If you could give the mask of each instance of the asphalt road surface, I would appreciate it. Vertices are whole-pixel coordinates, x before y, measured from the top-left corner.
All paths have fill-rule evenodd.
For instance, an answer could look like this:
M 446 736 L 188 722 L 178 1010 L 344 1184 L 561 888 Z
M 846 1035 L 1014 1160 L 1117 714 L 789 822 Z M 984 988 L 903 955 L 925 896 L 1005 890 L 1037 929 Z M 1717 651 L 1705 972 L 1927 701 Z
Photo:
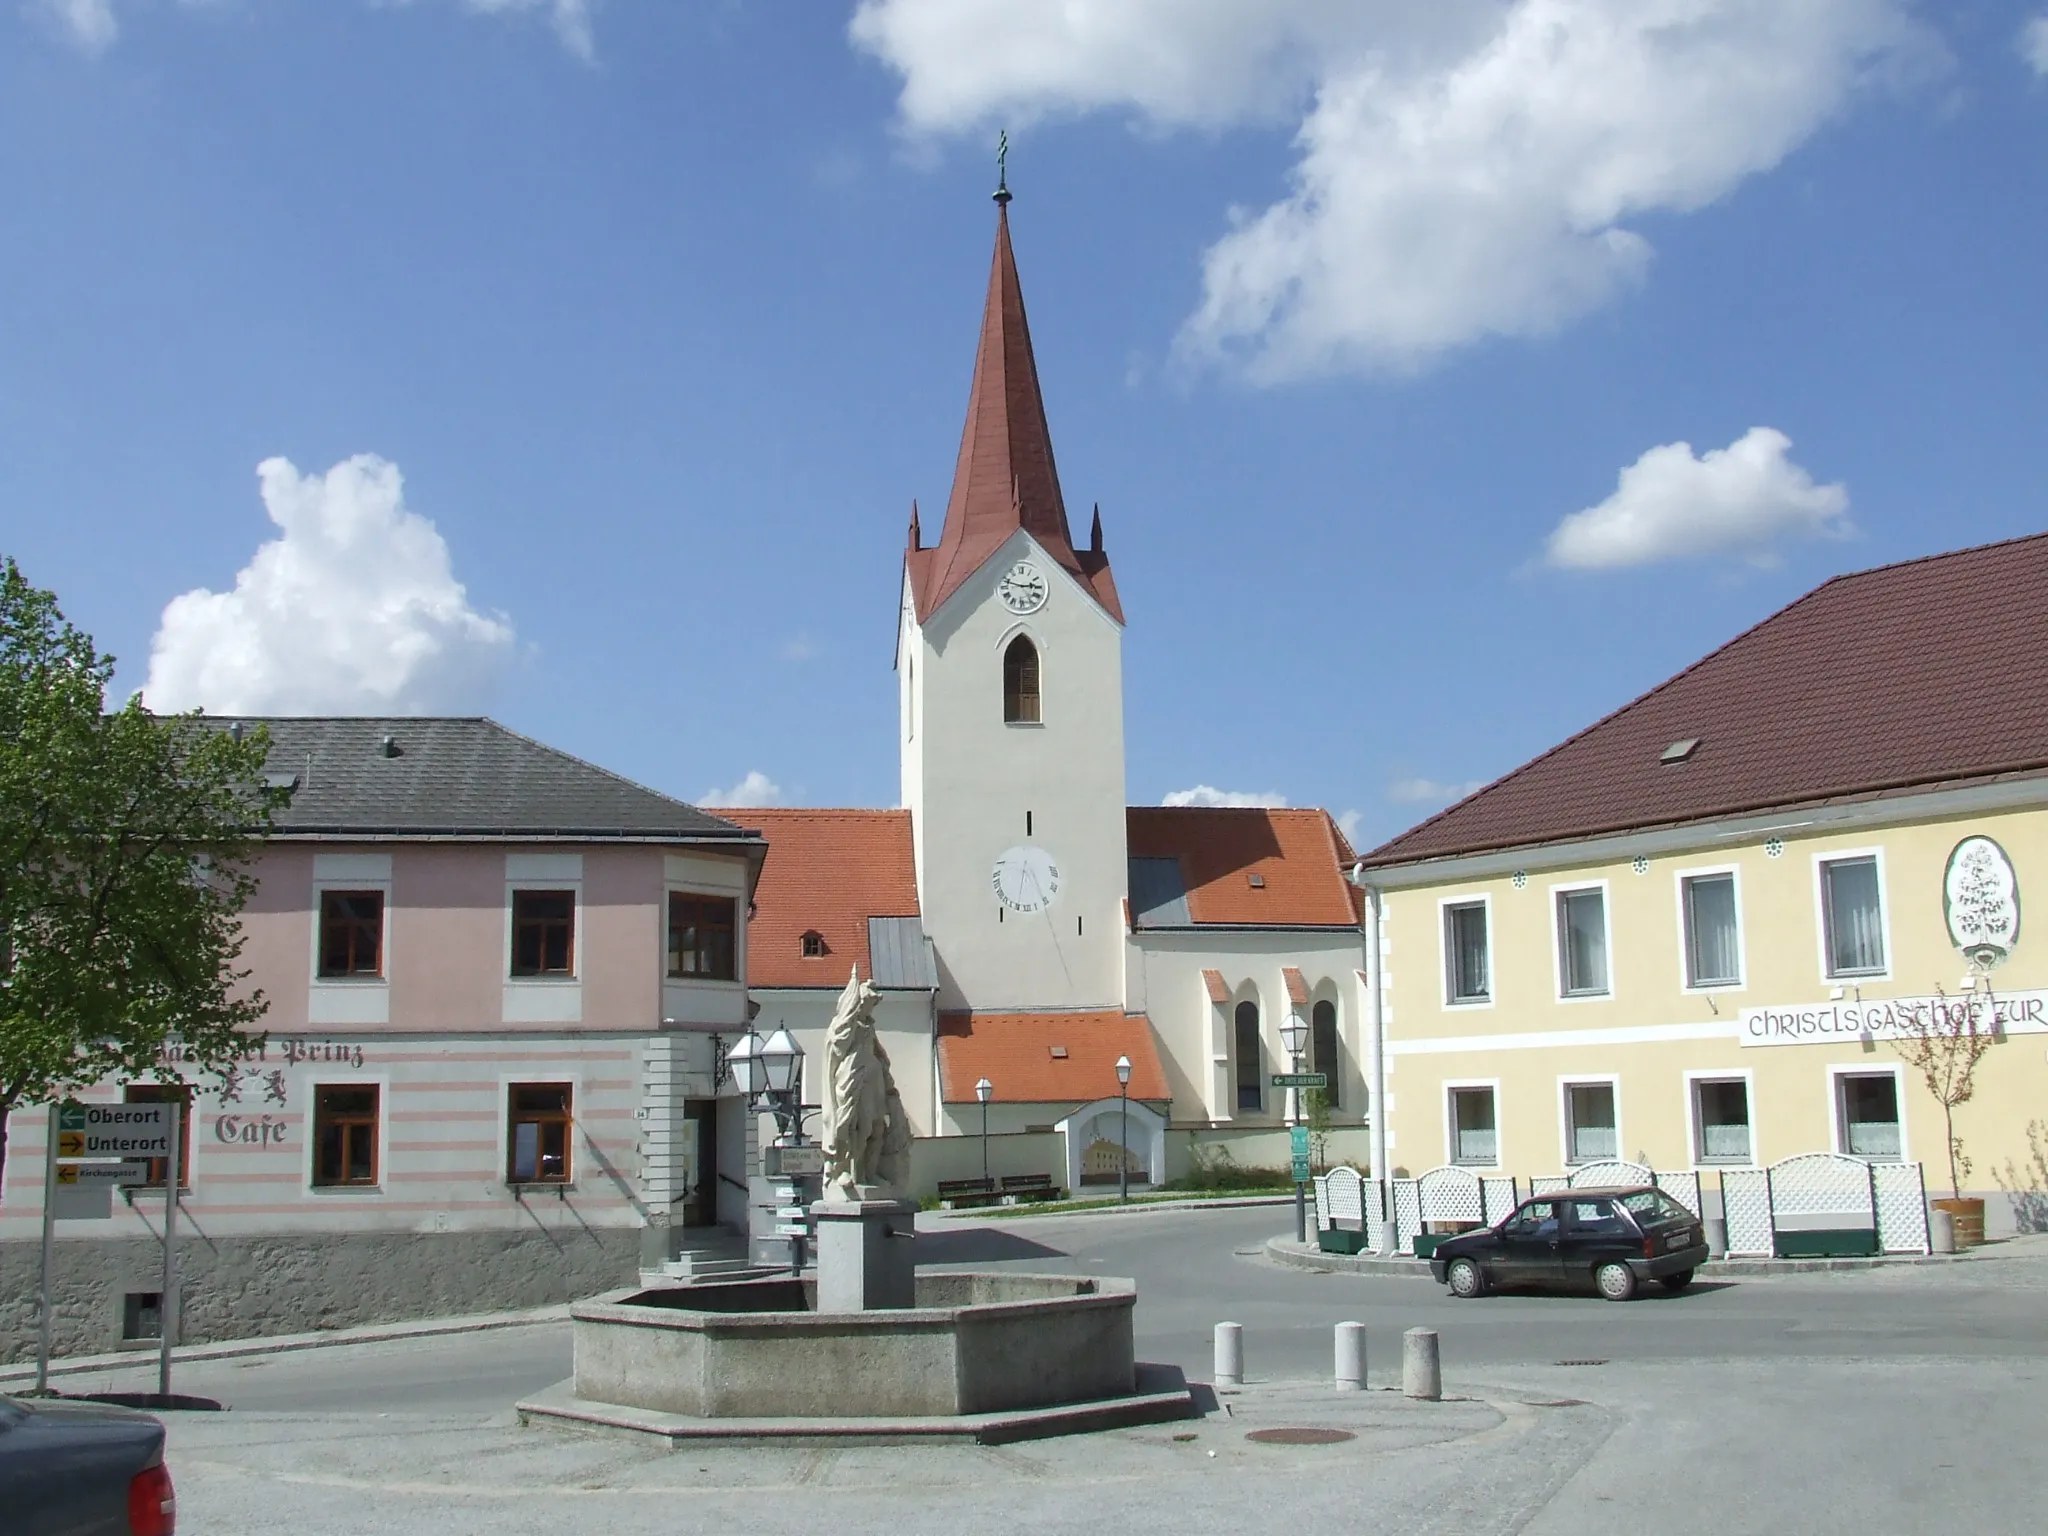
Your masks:
M 1425 1279 L 1324 1275 L 1281 1269 L 1259 1255 L 1289 1211 L 1257 1209 L 930 1223 L 920 1261 L 1135 1276 L 1140 1354 L 1207 1378 L 1214 1322 L 1244 1325 L 1249 1385 L 1200 1422 L 1002 1447 L 652 1448 L 608 1438 L 515 1428 L 508 1404 L 569 1374 L 568 1328 L 559 1324 L 179 1366 L 178 1390 L 220 1398 L 229 1413 L 168 1415 L 183 1530 L 213 1536 L 557 1535 L 568 1524 L 615 1536 L 691 1531 L 784 1533 L 1129 1532 L 1165 1520 L 1194 1535 L 1248 1530 L 1563 1533 L 1637 1525 L 1680 1536 L 1750 1532 L 2030 1532 L 2043 1528 L 2034 1469 L 2048 1409 L 2048 1238 L 2004 1246 L 1998 1260 L 1739 1280 L 1617 1305 L 1590 1298 L 1498 1297 L 1456 1303 Z M 1441 1332 L 1448 1402 L 1414 1405 L 1394 1393 L 1400 1331 L 1420 1324 Z M 1367 1323 L 1375 1392 L 1339 1395 L 1327 1386 L 1332 1323 Z M 1316 1448 L 1249 1442 L 1249 1429 L 1288 1426 L 1338 1427 L 1355 1438 Z M 64 1378 L 67 1390 L 148 1385 L 142 1367 L 99 1379 Z

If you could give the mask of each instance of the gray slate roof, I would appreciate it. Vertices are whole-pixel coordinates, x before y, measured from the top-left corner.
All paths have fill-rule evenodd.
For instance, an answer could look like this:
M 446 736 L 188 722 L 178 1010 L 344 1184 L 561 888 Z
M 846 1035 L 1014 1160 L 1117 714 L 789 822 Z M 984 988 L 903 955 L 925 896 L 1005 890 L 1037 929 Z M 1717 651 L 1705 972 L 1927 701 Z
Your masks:
M 243 719 L 209 717 L 219 728 L 262 724 L 272 738 L 267 770 L 274 783 L 294 779 L 290 805 L 276 816 L 276 833 L 285 836 L 408 836 L 759 841 L 758 835 L 479 717 L 277 717 Z

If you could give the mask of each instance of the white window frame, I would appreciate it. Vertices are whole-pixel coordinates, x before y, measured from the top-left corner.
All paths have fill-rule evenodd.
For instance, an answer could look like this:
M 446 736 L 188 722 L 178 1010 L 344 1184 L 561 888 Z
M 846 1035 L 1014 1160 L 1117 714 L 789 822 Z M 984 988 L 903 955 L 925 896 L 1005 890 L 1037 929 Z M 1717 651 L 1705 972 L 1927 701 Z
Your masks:
M 1850 986 L 1889 982 L 1893 978 L 1894 956 L 1891 922 L 1892 913 L 1884 851 L 1881 846 L 1836 849 L 1814 853 L 1812 871 L 1817 952 L 1820 978 L 1824 984 Z M 1876 869 L 1880 910 L 1880 931 L 1885 963 L 1880 971 L 1836 974 L 1832 969 L 1829 948 L 1829 916 L 1823 865 L 1872 858 Z
M 1608 1161 L 1619 1161 L 1625 1159 L 1623 1129 L 1621 1083 L 1619 1074 L 1561 1074 L 1557 1079 L 1559 1141 L 1562 1167 L 1569 1168 L 1589 1166 Z M 1614 1109 L 1614 1127 L 1615 1149 L 1609 1158 L 1574 1158 L 1572 1154 L 1572 1125 L 1570 1107 L 1570 1090 L 1575 1087 L 1604 1086 L 1610 1087 Z
M 1683 1073 L 1686 1124 L 1691 1167 L 1696 1171 L 1754 1168 L 1762 1167 L 1758 1154 L 1758 1127 L 1754 1070 L 1749 1068 L 1716 1070 L 1710 1069 L 1688 1070 Z M 1749 1151 L 1745 1160 L 1707 1159 L 1704 1155 L 1697 1092 L 1700 1084 L 1733 1082 L 1743 1082 L 1749 1117 Z
M 302 1171 L 302 1197 L 317 1201 L 385 1198 L 393 1171 L 389 1160 L 393 1107 L 392 1085 L 388 1073 L 357 1073 L 344 1077 L 313 1070 L 295 1079 L 304 1107 L 301 1122 L 305 1132 Z M 376 1087 L 378 1091 L 377 1184 L 317 1186 L 314 1181 L 317 1163 L 316 1096 L 320 1087 L 347 1088 Z
M 315 855 L 309 914 L 308 983 L 315 990 L 338 989 L 342 991 L 390 986 L 392 972 L 393 860 L 389 854 Z M 320 973 L 323 896 L 328 892 L 378 891 L 382 896 L 382 924 L 380 936 L 380 973 L 374 977 L 323 977 Z
M 1604 879 L 1570 882 L 1550 886 L 1548 919 L 1553 967 L 1554 993 L 1557 1002 L 1571 1004 L 1611 1002 L 1616 995 L 1611 893 L 1608 880 Z M 1597 992 L 1568 993 L 1566 989 L 1565 936 L 1563 917 L 1565 895 L 1596 889 L 1602 896 L 1602 928 L 1606 978 L 1605 990 Z
M 1439 954 L 1438 976 L 1442 1006 L 1447 1010 L 1480 1010 L 1494 1008 L 1499 994 L 1500 980 L 1496 965 L 1496 935 L 1490 893 L 1481 892 L 1439 897 L 1437 904 L 1437 935 Z M 1449 932 L 1449 909 L 1479 905 L 1485 914 L 1488 993 L 1485 998 L 1459 999 L 1453 996 L 1452 960 Z
M 1680 869 L 1674 872 L 1674 896 L 1677 916 L 1679 979 L 1681 991 L 1692 994 L 1733 992 L 1746 990 L 1748 973 L 1741 869 L 1736 863 Z M 1734 897 L 1737 977 L 1734 981 L 1695 983 L 1691 976 L 1691 937 L 1687 915 L 1686 888 L 1689 881 L 1724 876 L 1731 878 Z
M 1441 1097 L 1446 1165 L 1477 1169 L 1499 1169 L 1505 1165 L 1501 1082 L 1500 1078 L 1472 1079 L 1443 1079 Z M 1453 1109 L 1454 1093 L 1460 1090 L 1487 1090 L 1493 1095 L 1496 1147 L 1494 1161 L 1487 1164 L 1462 1161 L 1457 1157 L 1456 1121 Z
M 1912 1162 L 1904 1066 L 1898 1063 L 1829 1063 L 1827 1071 L 1828 1113 L 1832 1152 L 1866 1162 Z M 1849 1152 L 1845 1146 L 1846 1116 L 1841 1091 L 1841 1080 L 1850 1077 L 1878 1077 L 1887 1075 L 1893 1078 L 1898 1111 L 1899 1149 L 1896 1158 L 1875 1158 Z

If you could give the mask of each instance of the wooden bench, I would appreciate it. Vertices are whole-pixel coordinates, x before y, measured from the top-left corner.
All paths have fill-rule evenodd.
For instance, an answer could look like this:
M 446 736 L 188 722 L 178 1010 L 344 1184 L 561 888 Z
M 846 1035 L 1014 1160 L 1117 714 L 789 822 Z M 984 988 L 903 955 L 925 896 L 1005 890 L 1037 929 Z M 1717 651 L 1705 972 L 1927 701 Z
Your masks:
M 976 1178 L 971 1179 L 940 1180 L 937 1184 L 937 1193 L 943 1207 L 950 1209 L 962 1209 L 997 1203 L 999 1198 L 992 1180 Z
M 1060 1192 L 1050 1174 L 1005 1175 L 1001 1180 L 1001 1193 L 1005 1203 L 1054 1199 Z

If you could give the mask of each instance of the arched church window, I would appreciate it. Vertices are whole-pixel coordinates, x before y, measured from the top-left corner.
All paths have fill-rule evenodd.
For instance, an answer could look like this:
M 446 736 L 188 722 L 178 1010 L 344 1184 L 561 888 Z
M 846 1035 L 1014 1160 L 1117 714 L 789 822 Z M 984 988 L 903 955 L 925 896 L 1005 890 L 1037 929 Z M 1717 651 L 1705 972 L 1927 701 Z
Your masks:
M 1004 654 L 1004 719 L 1006 723 L 1037 723 L 1041 722 L 1039 655 L 1030 638 L 1019 636 L 1011 642 Z
M 1262 1108 L 1264 1068 L 1258 1004 L 1247 999 L 1238 1004 L 1235 1011 L 1235 1054 L 1238 1110 L 1256 1110 Z
M 1311 1015 L 1312 1070 L 1326 1075 L 1328 1081 L 1322 1091 L 1329 1107 L 1334 1109 L 1340 1106 L 1339 1088 L 1340 1074 L 1337 1009 L 1335 1002 L 1323 1000 L 1315 1003 Z

